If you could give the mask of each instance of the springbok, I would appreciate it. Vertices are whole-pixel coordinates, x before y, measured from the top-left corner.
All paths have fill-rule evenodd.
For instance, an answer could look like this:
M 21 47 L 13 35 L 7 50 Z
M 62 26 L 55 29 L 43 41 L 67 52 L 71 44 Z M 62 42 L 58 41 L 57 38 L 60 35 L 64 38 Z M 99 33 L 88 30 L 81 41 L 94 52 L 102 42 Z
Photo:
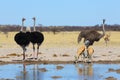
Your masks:
M 94 52 L 94 50 L 90 45 L 87 50 L 89 60 L 91 60 L 90 63 L 92 60 L 92 56 Z
M 85 45 L 81 46 L 77 51 L 77 56 L 75 56 L 75 62 L 77 63 L 80 56 L 81 56 L 82 61 L 87 62 L 83 60 L 86 58 L 89 59 L 87 61 L 91 60 L 92 62 L 92 56 L 94 52 L 94 50 L 90 45 L 87 49 Z M 83 56 L 83 57 L 82 58 L 82 56 Z
M 104 39 L 106 45 L 106 47 L 109 40 L 110 42 L 110 38 L 111 34 L 109 33 L 110 34 L 105 34 Z

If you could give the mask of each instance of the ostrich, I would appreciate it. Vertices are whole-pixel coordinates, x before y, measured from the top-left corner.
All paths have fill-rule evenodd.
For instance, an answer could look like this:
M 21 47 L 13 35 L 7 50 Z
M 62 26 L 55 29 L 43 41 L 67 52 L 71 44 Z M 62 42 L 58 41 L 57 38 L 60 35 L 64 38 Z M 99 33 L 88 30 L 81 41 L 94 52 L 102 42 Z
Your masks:
M 22 26 L 20 32 L 15 35 L 14 38 L 15 42 L 22 47 L 23 51 L 23 60 L 25 60 L 25 56 L 26 46 L 28 46 L 30 42 L 28 35 L 29 37 L 29 33 L 27 33 L 23 32 L 24 21 L 27 19 L 23 18 L 22 19 Z
M 35 23 L 36 19 L 35 17 L 32 18 L 34 22 L 33 28 L 34 30 L 35 31 L 31 32 L 31 39 L 30 40 L 33 45 L 33 50 L 34 54 L 33 52 L 31 60 L 32 59 L 34 59 L 32 58 L 37 59 L 38 58 L 39 48 L 39 47 L 42 43 L 44 40 L 44 35 L 40 32 L 36 31 L 35 27 Z M 37 54 L 35 54 L 35 44 L 37 44 Z
M 110 42 L 110 38 L 111 34 L 109 33 L 110 34 L 105 34 L 104 39 L 106 45 L 106 47 L 109 40 Z
M 85 51 L 84 52 L 84 57 L 89 57 L 88 47 L 91 45 L 93 45 L 96 40 L 98 42 L 105 34 L 104 23 L 105 25 L 105 19 L 103 19 L 103 28 L 102 26 L 103 30 L 102 29 L 103 33 L 101 34 L 94 30 L 90 30 L 82 31 L 81 32 L 78 37 L 78 44 L 80 42 L 83 37 L 84 39 L 84 43 L 86 47 Z
M 83 60 L 85 58 L 85 54 L 84 53 L 86 49 L 86 46 L 84 45 L 80 47 L 77 51 L 77 56 L 75 56 L 76 60 L 75 61 L 77 64 L 79 57 L 80 55 L 82 59 L 82 54 L 83 56 Z M 91 60 L 92 62 L 92 56 L 94 52 L 94 50 L 90 45 L 87 50 L 88 56 L 87 55 L 88 60 Z
M 89 47 L 91 44 L 92 46 L 95 41 L 99 41 L 105 34 L 104 23 L 105 25 L 105 19 L 103 19 L 103 28 L 102 26 L 103 30 L 102 29 L 103 33 L 101 34 L 94 30 L 90 30 L 82 31 L 81 32 L 78 37 L 78 44 L 80 42 L 83 37 L 84 39 L 84 40 L 86 47 Z

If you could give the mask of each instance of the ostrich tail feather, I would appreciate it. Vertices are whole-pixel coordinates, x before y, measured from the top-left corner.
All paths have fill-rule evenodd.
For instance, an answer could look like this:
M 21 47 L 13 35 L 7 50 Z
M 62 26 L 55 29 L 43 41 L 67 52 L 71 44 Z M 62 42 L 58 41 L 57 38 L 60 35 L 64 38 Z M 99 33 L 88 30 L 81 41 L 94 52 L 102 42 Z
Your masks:
M 81 34 L 79 34 L 77 42 L 78 42 L 78 45 L 80 43 L 81 39 L 82 39 Z

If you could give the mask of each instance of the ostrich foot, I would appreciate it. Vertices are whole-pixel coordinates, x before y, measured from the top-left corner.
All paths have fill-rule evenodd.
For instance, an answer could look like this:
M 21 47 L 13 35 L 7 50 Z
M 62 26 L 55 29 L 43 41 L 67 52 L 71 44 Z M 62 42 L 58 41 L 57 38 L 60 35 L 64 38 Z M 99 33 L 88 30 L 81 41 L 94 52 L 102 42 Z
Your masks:
M 35 52 L 32 53 L 34 54 L 30 54 L 29 58 L 30 56 L 30 58 L 27 59 L 35 59 Z
M 83 61 L 84 63 L 88 62 L 88 60 L 84 59 Z
M 86 61 L 89 63 L 90 63 L 93 61 L 91 60 Z
M 34 58 L 36 60 L 39 58 Z
M 78 63 L 77 59 L 76 61 L 75 59 L 74 63 Z
M 77 56 L 73 56 L 75 57 L 75 59 L 74 63 L 78 63 L 78 61 Z

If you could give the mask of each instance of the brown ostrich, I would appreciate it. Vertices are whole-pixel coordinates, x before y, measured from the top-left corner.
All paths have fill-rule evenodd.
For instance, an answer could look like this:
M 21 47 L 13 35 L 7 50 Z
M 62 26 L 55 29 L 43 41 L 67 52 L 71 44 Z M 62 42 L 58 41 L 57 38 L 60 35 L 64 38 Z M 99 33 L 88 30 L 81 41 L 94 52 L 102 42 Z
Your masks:
M 98 32 L 95 30 L 89 30 L 81 31 L 78 37 L 78 44 L 80 42 L 82 38 L 84 38 L 84 42 L 86 46 L 86 47 L 90 47 L 89 46 L 94 44 L 95 40 L 96 41 L 98 42 L 105 34 L 105 30 L 104 26 L 105 22 L 105 19 L 103 19 L 102 33 L 102 34 Z
M 105 36 L 105 30 L 104 26 L 105 22 L 105 19 L 103 19 L 102 33 L 102 34 L 94 30 L 89 30 L 81 31 L 78 37 L 78 44 L 82 39 L 83 37 L 84 39 L 85 48 L 81 50 L 83 50 L 83 52 L 81 54 L 83 53 L 84 57 L 89 58 L 87 57 L 92 57 L 90 56 L 89 55 L 89 50 L 88 50 L 90 45 L 91 47 L 93 45 L 95 41 L 98 42 L 101 38 Z M 95 49 L 91 48 L 91 51 L 94 52 L 94 50 Z M 78 58 L 79 58 L 79 57 L 78 56 Z

